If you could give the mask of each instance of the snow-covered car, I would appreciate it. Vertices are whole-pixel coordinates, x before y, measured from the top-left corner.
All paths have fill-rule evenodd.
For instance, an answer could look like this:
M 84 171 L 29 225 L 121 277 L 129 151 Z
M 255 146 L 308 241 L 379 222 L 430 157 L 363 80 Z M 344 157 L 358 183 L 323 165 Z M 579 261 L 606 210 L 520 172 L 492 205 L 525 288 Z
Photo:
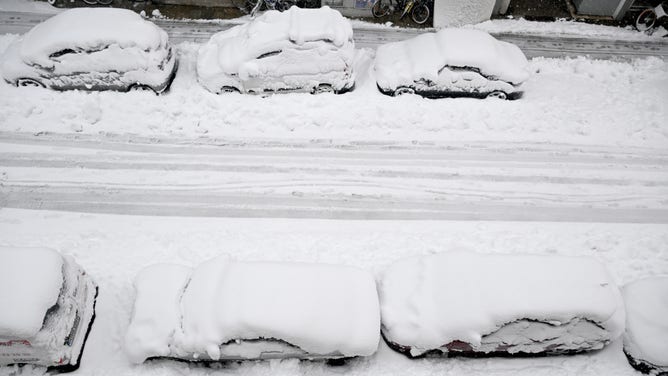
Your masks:
M 354 47 L 352 25 L 339 12 L 326 6 L 318 9 L 302 9 L 295 6 L 284 12 L 269 11 L 250 22 L 216 34 L 200 49 L 197 64 L 198 79 L 203 86 L 213 93 L 235 92 L 261 94 L 284 92 L 304 92 L 317 93 L 326 92 L 343 93 L 353 88 L 355 81 L 353 66 Z
M 466 355 L 543 355 L 573 353 L 599 349 L 620 336 L 624 329 L 624 308 L 620 292 L 605 268 L 593 258 L 510 254 L 480 254 L 461 252 L 455 252 L 399 260 L 384 272 L 379 283 L 383 336 L 390 347 L 410 357 L 419 357 L 427 354 Z
M 385 44 L 378 48 L 374 65 L 377 84 L 380 91 L 388 95 L 417 94 L 430 98 L 459 96 L 485 98 L 494 97 L 505 99 L 516 99 L 522 96 L 521 84 L 528 79 L 527 60 L 522 51 L 513 44 L 498 40 L 486 32 L 472 29 L 458 29 L 452 28 L 441 30 L 435 33 L 426 33 L 408 40 Z
M 171 264 L 157 264 L 143 269 L 135 280 L 136 298 L 132 316 L 125 340 L 125 348 L 130 360 L 136 364 L 152 358 L 175 358 L 188 361 L 215 361 L 287 358 L 337 360 L 352 357 L 372 355 L 376 350 L 380 339 L 380 315 L 375 281 L 371 273 L 353 267 L 298 263 L 248 262 L 234 261 L 221 257 L 203 263 L 195 268 Z
M 107 8 L 77 8 L 62 12 L 37 25 L 10 45 L 2 58 L 2 75 L 8 83 L 18 86 L 29 86 L 46 87 L 58 90 L 80 89 L 85 90 L 150 90 L 160 94 L 168 88 L 175 74 L 177 65 L 176 56 L 169 42 L 166 32 L 130 10 Z
M 668 275 L 642 279 L 628 284 L 622 289 L 627 314 L 626 329 L 623 339 L 624 352 L 631 365 L 638 370 L 644 373 L 656 375 L 668 375 Z
M 48 248 L 26 248 L 0 247 L 0 365 L 19 364 L 33 364 L 63 371 L 70 371 L 78 368 L 84 346 L 95 316 L 95 302 L 97 294 L 97 286 L 73 259 Z

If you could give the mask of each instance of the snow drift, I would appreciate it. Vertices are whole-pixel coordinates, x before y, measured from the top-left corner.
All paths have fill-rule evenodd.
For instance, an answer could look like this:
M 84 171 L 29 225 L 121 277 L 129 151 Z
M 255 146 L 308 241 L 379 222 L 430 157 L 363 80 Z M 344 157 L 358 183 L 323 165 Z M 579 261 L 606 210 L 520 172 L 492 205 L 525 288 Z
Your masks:
M 668 276 L 659 276 L 640 280 L 627 284 L 622 290 L 627 313 L 626 328 L 624 335 L 624 351 L 634 367 L 646 373 L 652 372 L 656 373 L 661 372 L 668 373 Z
M 490 255 L 466 253 L 447 253 L 406 259 L 393 264 L 382 276 L 379 287 L 381 305 L 383 334 L 391 347 L 416 357 L 433 350 L 449 353 L 563 353 L 599 349 L 622 334 L 624 327 L 624 311 L 620 293 L 605 268 L 592 258 L 522 255 Z
M 167 264 L 156 265 L 145 269 L 138 275 L 135 284 L 137 293 L 133 316 L 126 336 L 125 347 L 131 361 L 138 363 L 153 357 L 174 357 L 193 361 L 201 360 L 259 359 L 293 357 L 313 359 L 367 356 L 375 352 L 379 341 L 380 323 L 378 300 L 374 279 L 368 272 L 350 267 L 312 264 L 257 262 L 236 262 L 221 257 L 204 263 L 193 269 Z

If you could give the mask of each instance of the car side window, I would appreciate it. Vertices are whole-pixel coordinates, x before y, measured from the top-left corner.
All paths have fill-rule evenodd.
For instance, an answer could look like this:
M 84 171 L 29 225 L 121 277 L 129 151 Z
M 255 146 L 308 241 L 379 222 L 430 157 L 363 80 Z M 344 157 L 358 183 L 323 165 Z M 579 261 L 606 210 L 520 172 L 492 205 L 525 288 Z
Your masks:
M 277 55 L 281 53 L 283 51 L 281 50 L 276 50 L 278 51 L 273 51 L 265 53 L 257 57 L 257 59 L 262 59 Z
M 77 53 L 75 50 L 71 49 L 64 49 L 53 53 L 49 56 L 52 60 L 53 59 L 64 56 L 64 55 Z

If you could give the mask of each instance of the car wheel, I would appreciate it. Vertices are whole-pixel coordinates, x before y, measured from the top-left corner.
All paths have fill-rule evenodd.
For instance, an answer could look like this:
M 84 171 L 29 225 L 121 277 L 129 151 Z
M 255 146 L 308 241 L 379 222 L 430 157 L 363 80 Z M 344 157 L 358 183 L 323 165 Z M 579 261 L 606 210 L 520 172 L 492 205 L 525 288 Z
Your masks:
M 22 78 L 17 80 L 16 85 L 18 87 L 38 87 L 45 88 L 46 86 L 42 83 L 36 80 L 29 78 Z
M 486 98 L 495 98 L 499 99 L 506 100 L 508 96 L 505 92 L 501 91 L 495 91 L 488 93 L 486 96 Z
M 151 92 L 155 94 L 155 95 L 159 95 L 158 94 L 154 89 L 147 85 L 141 84 L 133 84 L 129 89 L 128 91 L 134 91 Z
M 334 92 L 334 91 L 333 87 L 329 84 L 320 84 L 312 90 L 312 94 L 316 94 L 329 93 Z
M 415 90 L 413 88 L 402 86 L 393 91 L 394 96 L 399 96 L 409 94 L 415 94 Z
M 411 17 L 414 22 L 421 25 L 425 23 L 428 19 L 430 15 L 430 11 L 428 5 L 424 3 L 414 8 L 413 9 L 411 13 Z
M 238 88 L 230 86 L 223 86 L 220 90 L 220 94 L 236 93 L 240 93 L 240 91 Z
M 98 3 L 98 1 L 96 0 L 83 0 L 85 4 L 92 5 L 97 5 Z

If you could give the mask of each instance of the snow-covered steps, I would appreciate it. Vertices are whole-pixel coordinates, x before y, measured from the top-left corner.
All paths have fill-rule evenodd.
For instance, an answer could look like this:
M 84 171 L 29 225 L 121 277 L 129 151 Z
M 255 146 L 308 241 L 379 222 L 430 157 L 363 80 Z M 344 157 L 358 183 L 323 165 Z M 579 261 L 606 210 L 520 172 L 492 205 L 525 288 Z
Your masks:
M 627 284 L 622 290 L 627 312 L 626 330 L 624 336 L 624 351 L 631 365 L 644 373 L 668 375 L 668 275 L 664 276 L 648 278 Z
M 412 357 L 433 353 L 472 355 L 535 354 L 564 354 L 599 349 L 622 334 L 624 327 L 624 308 L 620 292 L 605 268 L 593 258 L 510 254 L 497 254 L 491 255 L 455 252 L 401 260 L 390 266 L 381 277 L 379 289 L 381 305 L 383 336 L 391 347 Z
M 194 269 L 172 264 L 160 264 L 149 267 L 140 272 L 135 281 L 136 297 L 133 316 L 126 336 L 125 347 L 131 361 L 140 363 L 149 358 L 166 357 L 195 361 L 213 361 L 281 358 L 320 359 L 335 359 L 372 355 L 376 351 L 380 338 L 380 313 L 375 281 L 371 273 L 352 267 L 302 263 L 238 262 L 221 257 L 203 263 Z

